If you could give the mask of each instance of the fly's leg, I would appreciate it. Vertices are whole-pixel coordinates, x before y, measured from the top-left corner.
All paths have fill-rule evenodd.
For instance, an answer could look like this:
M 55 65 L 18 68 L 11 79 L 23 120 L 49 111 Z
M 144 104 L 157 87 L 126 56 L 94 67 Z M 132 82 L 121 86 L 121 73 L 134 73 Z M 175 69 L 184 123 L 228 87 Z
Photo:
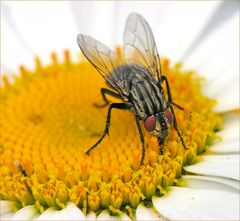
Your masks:
M 166 83 L 167 92 L 168 96 L 168 101 L 167 106 L 170 108 L 173 115 L 173 124 L 174 128 L 177 132 L 178 136 L 179 137 L 184 148 L 185 150 L 186 148 L 186 146 L 184 141 L 178 128 L 177 122 L 175 114 L 173 107 L 173 105 L 182 110 L 183 110 L 183 108 L 173 102 L 172 100 L 169 84 L 167 78 L 164 76 L 162 76 L 163 81 L 167 82 Z
M 184 108 L 177 104 L 172 101 L 170 101 L 170 104 L 174 105 L 176 107 L 181 110 L 184 110 Z M 169 105 L 168 103 L 167 105 Z
M 164 76 L 162 76 L 163 81 L 167 82 L 166 83 L 167 88 L 168 100 L 167 104 L 168 108 L 170 105 L 174 105 L 176 107 L 181 110 L 184 110 L 184 108 L 172 101 L 172 97 L 171 96 L 169 84 L 167 78 Z
M 19 171 L 21 172 L 24 177 L 27 177 L 28 176 L 26 172 L 26 171 L 21 163 L 17 160 L 14 161 L 16 162 L 14 162 Z M 32 197 L 33 197 L 32 189 L 31 188 L 28 184 L 26 180 L 23 181 L 26 188 Z
M 108 133 L 109 136 L 109 130 L 111 118 L 111 112 L 113 108 L 118 109 L 120 109 L 125 110 L 130 108 L 125 104 L 123 103 L 113 103 L 111 104 L 110 105 L 108 109 L 107 118 L 104 131 L 103 134 L 99 140 L 90 148 L 84 153 L 88 155 L 89 155 L 92 150 L 99 144 L 101 143 L 101 142 Z
M 163 148 L 162 148 L 164 144 L 165 139 L 163 138 L 158 137 L 159 149 L 160 154 L 163 155 Z
M 14 162 L 19 171 L 23 174 L 22 175 L 26 177 L 27 175 L 26 171 L 25 170 L 18 160 L 14 160 L 16 161 Z
M 173 118 L 173 124 L 174 128 L 177 132 L 178 136 L 179 137 L 184 148 L 185 149 L 187 149 L 184 141 L 179 130 L 177 123 L 176 118 L 173 107 L 171 104 L 170 106 L 169 106 L 174 117 Z
M 137 126 L 139 134 L 142 144 L 142 151 L 141 164 L 142 166 L 145 156 L 145 144 L 144 137 L 141 127 L 139 120 L 137 116 L 138 115 L 135 115 L 135 119 Z
M 101 88 L 101 94 L 103 99 L 105 103 L 101 105 L 100 105 L 96 103 L 94 103 L 94 106 L 98 108 L 102 108 L 107 106 L 109 104 L 109 100 L 107 99 L 106 95 L 109 95 L 116 98 L 121 99 L 121 96 L 113 91 L 110 90 L 106 88 Z

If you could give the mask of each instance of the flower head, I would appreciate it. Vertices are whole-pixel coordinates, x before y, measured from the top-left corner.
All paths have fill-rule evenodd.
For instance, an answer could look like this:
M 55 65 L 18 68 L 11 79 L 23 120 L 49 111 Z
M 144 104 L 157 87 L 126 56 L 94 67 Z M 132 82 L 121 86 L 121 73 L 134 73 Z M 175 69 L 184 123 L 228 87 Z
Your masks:
M 103 219 L 120 218 L 126 220 L 133 218 L 142 220 L 170 219 L 237 219 L 239 212 L 239 157 L 239 114 L 227 111 L 239 108 L 236 97 L 239 85 L 234 74 L 239 73 L 236 46 L 238 41 L 236 16 L 232 16 L 234 2 L 222 2 L 175 3 L 169 5 L 164 2 L 138 3 L 139 8 L 133 3 L 117 3 L 107 2 L 101 16 L 96 16 L 99 22 L 92 22 L 95 17 L 85 20 L 92 12 L 96 13 L 98 8 L 93 8 L 99 3 L 57 3 L 38 3 L 37 11 L 33 10 L 30 4 L 14 3 L 4 3 L 4 19 L 0 19 L 4 26 L 2 49 L 4 73 L 9 72 L 20 62 L 27 64 L 28 53 L 33 51 L 39 55 L 43 63 L 37 58 L 34 69 L 20 68 L 21 76 L 17 75 L 12 79 L 4 76 L 0 96 L 1 113 L 0 124 L 1 129 L 0 140 L 0 213 L 1 219 L 43 219 L 66 219 Z M 75 37 L 77 32 L 83 32 L 106 39 L 111 36 L 114 44 L 118 35 L 118 23 L 112 22 L 113 26 L 97 34 L 90 33 L 83 28 L 90 27 L 96 31 L 100 22 L 110 25 L 106 21 L 117 21 L 109 18 L 108 4 L 118 5 L 113 15 L 122 19 L 132 10 L 137 10 L 153 23 L 153 28 L 160 54 L 168 54 L 173 61 L 186 50 L 184 64 L 191 66 L 208 80 L 204 82 L 192 71 L 184 71 L 179 64 L 170 66 L 167 59 L 162 59 L 163 71 L 169 80 L 174 100 L 185 108 L 184 112 L 176 110 L 179 127 L 188 148 L 184 150 L 175 131 L 171 128 L 163 150 L 163 154 L 159 154 L 159 147 L 155 137 L 144 131 L 146 142 L 146 156 L 143 166 L 140 165 L 141 145 L 133 118 L 128 111 L 114 111 L 109 137 L 88 156 L 83 154 L 101 135 L 105 124 L 106 109 L 96 109 L 92 103 L 102 103 L 99 88 L 106 84 L 96 71 L 84 60 L 72 62 L 69 52 L 65 52 L 65 59 L 61 63 L 54 52 L 51 63 L 46 65 L 44 61 L 44 53 L 54 48 L 71 47 L 73 54 L 76 48 Z M 74 25 L 70 10 L 77 19 L 78 29 Z M 216 99 L 209 99 L 201 94 L 202 85 L 204 93 Z M 27 18 L 26 10 L 31 13 L 31 19 Z M 38 19 L 43 18 L 43 27 Z M 221 114 L 212 113 L 217 109 Z M 208 25 L 203 25 L 209 17 Z M 195 44 L 189 45 L 196 38 Z M 114 31 L 113 36 L 108 30 Z M 146 12 L 151 10 L 151 16 Z
M 163 154 L 159 154 L 159 146 L 156 138 L 145 131 L 146 143 L 146 154 L 144 165 L 140 166 L 141 154 L 141 146 L 136 126 L 132 114 L 127 111 L 114 111 L 110 136 L 88 156 L 84 153 L 102 133 L 107 110 L 94 107 L 93 102 L 101 103 L 100 90 L 104 82 L 98 72 L 93 69 L 90 63 L 85 60 L 76 63 L 72 62 L 68 51 L 66 51 L 64 63 L 58 63 L 56 54 L 52 54 L 52 63 L 47 66 L 42 66 L 40 60 L 36 58 L 36 67 L 34 71 L 30 71 L 21 66 L 21 76 L 16 78 L 14 84 L 9 84 L 5 77 L 5 84 L 1 94 L 2 112 L 5 117 L 0 120 L 3 131 L 1 138 L 2 151 L 1 156 L 1 180 L 0 193 L 2 199 L 12 201 L 13 207 L 17 210 L 28 205 L 35 205 L 41 214 L 50 207 L 61 209 L 66 207 L 68 202 L 72 202 L 86 214 L 90 211 L 100 211 L 108 208 L 114 215 L 123 211 L 132 216 L 141 201 L 147 202 L 155 195 L 160 196 L 166 194 L 167 187 L 175 184 L 181 176 L 183 166 L 202 160 L 197 155 L 205 151 L 208 146 L 216 139 L 215 132 L 220 128 L 222 117 L 210 111 L 216 102 L 200 94 L 201 79 L 197 77 L 193 71 L 183 71 L 180 65 L 170 66 L 169 61 L 164 59 L 162 65 L 164 75 L 168 77 L 171 87 L 172 95 L 178 103 L 182 104 L 184 111 L 176 109 L 176 116 L 188 150 L 183 148 L 175 130 L 171 128 L 163 149 Z M 17 167 L 13 164 L 16 160 L 20 162 Z M 27 173 L 22 175 L 21 170 Z

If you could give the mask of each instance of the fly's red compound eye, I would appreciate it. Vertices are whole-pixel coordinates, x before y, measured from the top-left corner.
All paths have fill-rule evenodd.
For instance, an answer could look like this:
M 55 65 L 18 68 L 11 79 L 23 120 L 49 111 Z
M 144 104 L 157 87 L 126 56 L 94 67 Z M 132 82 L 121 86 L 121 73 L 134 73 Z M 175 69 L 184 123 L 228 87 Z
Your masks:
M 155 130 L 156 126 L 156 117 L 154 115 L 147 117 L 144 121 L 144 126 L 147 131 L 151 132 Z
M 167 119 L 170 125 L 171 124 L 173 123 L 173 116 L 172 112 L 168 111 L 166 113 L 165 111 L 165 116 Z

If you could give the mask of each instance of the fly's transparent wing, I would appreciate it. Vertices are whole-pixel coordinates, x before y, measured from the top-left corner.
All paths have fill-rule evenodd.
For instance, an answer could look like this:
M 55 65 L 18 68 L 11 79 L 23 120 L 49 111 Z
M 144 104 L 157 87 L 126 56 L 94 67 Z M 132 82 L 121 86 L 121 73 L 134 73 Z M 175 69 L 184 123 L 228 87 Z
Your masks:
M 120 93 L 123 93 L 120 83 L 117 78 L 113 78 L 114 73 L 121 64 L 120 60 L 117 55 L 106 46 L 98 41 L 89 36 L 79 34 L 77 38 L 77 41 L 80 48 L 82 52 L 85 56 L 99 72 L 108 83 L 110 85 L 114 88 Z
M 142 65 L 144 67 L 146 67 L 156 80 L 161 80 L 161 68 L 160 59 L 157 50 L 153 34 L 149 25 L 145 19 L 140 15 L 135 13 L 131 13 L 128 18 L 125 26 L 124 37 L 124 52 L 125 58 L 127 63 L 134 63 Z

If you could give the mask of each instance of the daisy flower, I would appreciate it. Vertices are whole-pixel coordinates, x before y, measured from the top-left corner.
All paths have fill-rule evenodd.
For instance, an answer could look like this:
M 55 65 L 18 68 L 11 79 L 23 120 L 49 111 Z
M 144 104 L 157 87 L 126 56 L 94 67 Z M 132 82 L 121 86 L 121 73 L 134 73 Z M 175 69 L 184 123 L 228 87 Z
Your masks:
M 0 167 L 0 220 L 178 220 L 239 220 L 239 215 L 239 29 L 239 1 L 220 1 L 120 2 L 90 2 L 78 1 L 66 2 L 12 2 L 2 1 L 1 14 L 1 55 L 1 87 L 0 100 L 1 104 Z M 101 103 L 100 88 L 106 85 L 101 76 L 79 52 L 76 40 L 77 33 L 85 33 L 116 49 L 118 56 L 122 57 L 121 43 L 124 20 L 132 11 L 142 14 L 151 25 L 160 55 L 163 74 L 169 79 L 173 100 L 184 107 L 184 111 L 176 110 L 176 117 L 188 150 L 183 148 L 175 130 L 171 127 L 163 149 L 163 154 L 159 154 L 158 140 L 145 131 L 146 151 L 144 164 L 140 166 L 141 156 L 141 144 L 134 120 L 128 111 L 114 111 L 111 124 L 110 138 L 104 140 L 88 157 L 84 153 L 101 136 L 106 118 L 106 109 L 95 108 L 93 103 Z

